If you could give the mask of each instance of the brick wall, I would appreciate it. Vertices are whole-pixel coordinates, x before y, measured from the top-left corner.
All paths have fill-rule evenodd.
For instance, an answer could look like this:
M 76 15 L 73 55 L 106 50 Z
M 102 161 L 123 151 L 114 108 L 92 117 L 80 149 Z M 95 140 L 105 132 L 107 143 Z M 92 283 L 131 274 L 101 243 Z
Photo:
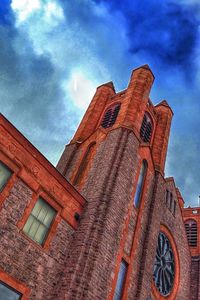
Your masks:
M 72 181 L 79 168 L 80 164 L 89 144 L 94 141 L 96 142 L 96 150 L 82 184 L 76 187 L 88 201 L 80 226 L 75 234 L 72 248 L 69 256 L 61 289 L 63 294 L 60 299 L 66 295 L 67 299 L 112 299 L 117 279 L 117 275 L 122 256 L 129 264 L 123 299 L 146 299 L 150 294 L 154 294 L 153 298 L 159 297 L 152 282 L 154 261 L 158 235 L 161 228 L 168 232 L 174 246 L 177 262 L 176 279 L 172 293 L 168 298 L 169 300 L 178 299 L 186 300 L 189 296 L 190 276 L 190 254 L 186 239 L 183 221 L 175 186 L 173 180 L 165 180 L 163 176 L 171 122 L 173 113 L 165 100 L 158 105 L 154 107 L 148 97 L 154 77 L 147 65 L 134 70 L 127 90 L 120 93 L 102 94 L 100 98 L 95 96 L 73 140 L 79 142 L 77 149 L 73 154 L 71 161 L 65 152 L 58 166 L 62 169 L 64 164 L 69 165 L 65 176 Z M 121 101 L 121 108 L 114 127 L 105 130 L 98 126 L 100 118 L 107 106 L 114 101 Z M 148 160 L 148 170 L 141 202 L 139 209 L 134 208 L 133 201 L 142 159 Z M 145 110 L 151 115 L 154 128 L 152 139 L 150 143 L 146 144 L 141 141 L 139 133 Z M 165 193 L 167 187 L 171 189 L 176 203 L 176 214 L 175 217 L 165 204 Z M 101 105 L 101 114 L 94 108 L 99 100 Z M 63 158 L 67 156 L 67 161 Z
M 191 266 L 191 277 L 190 290 L 191 288 L 190 296 L 190 300 L 195 300 L 200 299 L 200 265 L 200 259 L 197 255 L 197 257 L 192 257 Z
M 52 295 L 55 287 L 60 279 L 65 261 L 67 256 L 68 247 L 71 240 L 72 234 L 74 231 L 72 227 L 68 225 L 66 221 L 62 220 L 58 225 L 55 234 L 52 238 L 49 248 L 44 250 L 41 246 L 30 240 L 17 226 L 23 215 L 26 207 L 30 204 L 33 192 L 25 183 L 20 180 L 17 180 L 10 192 L 8 197 L 3 203 L 0 212 L 0 250 L 1 254 L 0 269 L 13 278 L 23 284 L 31 290 L 30 299 L 35 299 L 39 300 L 48 299 L 52 299 Z
M 137 156 L 138 140 L 127 130 L 117 129 L 112 131 L 108 134 L 107 138 L 99 147 L 90 171 L 88 180 L 82 190 L 82 194 L 87 198 L 88 204 L 79 227 L 75 234 L 73 244 L 63 280 L 62 288 L 68 299 L 106 299 L 111 291 L 111 285 L 115 269 L 124 223 L 128 209 L 135 172 L 133 172 L 137 163 Z
M 116 94 L 112 82 L 99 87 L 70 145 L 66 146 L 65 150 L 57 166 L 57 171 L 15 128 L 0 116 L 0 159 L 8 161 L 14 169 L 14 175 L 5 192 L 0 195 L 0 250 L 2 254 L 0 261 L 0 279 L 2 273 L 29 289 L 30 296 L 22 299 L 91 300 L 113 299 L 121 258 L 129 264 L 124 289 L 123 299 L 144 300 L 151 295 L 153 299 L 184 300 L 190 299 L 190 269 L 191 259 L 186 237 L 180 204 L 180 198 L 172 178 L 164 179 L 163 174 L 172 114 L 171 110 L 165 101 L 154 107 L 149 99 L 149 93 L 154 77 L 148 66 L 144 66 L 133 71 L 128 88 L 124 91 Z M 58 212 L 47 243 L 43 248 L 26 237 L 22 230 L 33 205 L 33 200 L 43 191 L 52 205 Z M 163 231 L 168 236 L 174 252 L 176 273 L 174 285 L 171 294 L 166 298 L 159 296 L 153 282 L 153 268 L 159 231 Z M 115 124 L 111 128 L 105 129 L 98 125 L 107 106 L 116 101 L 121 101 L 121 108 Z M 141 122 L 146 111 L 150 114 L 155 129 L 150 143 L 144 143 L 140 137 Z M 73 182 L 80 169 L 80 165 L 89 146 L 92 142 L 96 143 L 81 182 L 74 188 L 65 178 Z M 134 197 L 143 159 L 149 162 L 138 209 L 134 205 Z M 165 202 L 166 189 L 171 192 L 176 203 L 176 213 Z M 198 267 L 196 261 L 192 261 L 192 278 L 196 276 Z M 79 224 L 74 217 L 75 212 L 82 216 Z
M 59 292 L 56 288 L 62 276 L 62 272 L 64 268 L 73 234 L 78 226 L 78 222 L 75 217 L 75 213 L 81 215 L 84 205 L 86 201 L 52 165 L 44 158 L 40 152 L 23 137 L 19 131 L 15 128 L 0 114 L 0 161 L 2 162 L 13 171 L 12 175 L 0 195 L 0 250 L 1 254 L 0 259 L 0 280 L 1 280 L 23 294 L 22 300 L 33 299 L 39 300 L 50 299 L 56 299 Z M 55 209 L 56 215 L 49 230 L 47 237 L 42 246 L 32 240 L 23 232 L 23 228 L 36 202 L 40 196 L 51 206 Z
M 151 191 L 149 195 L 145 195 L 145 211 L 144 209 L 141 222 L 140 233 L 138 233 L 137 246 L 135 249 L 131 265 L 131 274 L 126 286 L 128 293 L 127 299 L 147 299 L 151 292 L 153 270 L 158 234 L 160 230 L 165 227 L 171 232 L 176 245 L 178 257 L 178 270 L 176 276 L 178 275 L 179 279 L 175 282 L 172 294 L 168 299 L 189 299 L 190 285 L 190 255 L 185 233 L 180 207 L 177 207 L 175 217 L 165 204 L 165 192 L 166 188 L 171 189 L 175 200 L 177 201 L 176 192 L 172 182 L 166 184 L 162 176 L 158 174 L 154 185 L 148 187 Z M 153 293 L 152 297 L 157 299 L 158 295 Z M 165 299 L 161 297 L 160 299 Z

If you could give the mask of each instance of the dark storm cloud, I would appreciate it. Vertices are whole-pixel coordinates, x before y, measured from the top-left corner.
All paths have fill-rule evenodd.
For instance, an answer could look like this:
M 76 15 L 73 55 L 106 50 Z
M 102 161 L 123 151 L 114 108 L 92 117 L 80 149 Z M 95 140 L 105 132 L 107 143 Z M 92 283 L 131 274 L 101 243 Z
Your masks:
M 151 58 L 151 60 L 155 60 L 165 64 L 169 67 L 170 66 L 179 65 L 185 67 L 189 64 L 192 65 L 192 58 L 196 46 L 198 34 L 198 27 L 199 23 L 196 18 L 193 10 L 171 2 L 165 1 L 151 1 L 151 5 L 148 0 L 142 0 L 139 5 L 133 8 L 128 15 L 130 45 L 130 49 L 133 54 L 141 52 L 147 53 Z
M 142 0 L 138 1 L 108 1 L 110 2 L 96 0 L 96 3 L 104 3 L 110 7 L 110 10 L 120 10 L 124 15 L 127 21 L 127 35 L 129 39 L 129 49 L 133 56 L 140 56 L 143 61 L 146 57 L 146 60 L 154 65 L 165 65 L 167 68 L 177 66 L 187 68 L 193 66 L 194 68 L 193 57 L 197 42 L 199 21 L 197 18 L 197 6 L 193 5 L 189 6 L 173 1 Z
M 9 25 L 11 24 L 13 20 L 13 16 L 11 11 L 10 8 L 11 0 L 1 0 L 0 3 L 0 24 Z

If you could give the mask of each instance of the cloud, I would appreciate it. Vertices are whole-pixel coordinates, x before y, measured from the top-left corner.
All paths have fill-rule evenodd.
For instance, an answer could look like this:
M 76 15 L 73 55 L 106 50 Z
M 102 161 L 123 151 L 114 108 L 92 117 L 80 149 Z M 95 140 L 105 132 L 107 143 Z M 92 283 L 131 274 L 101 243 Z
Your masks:
M 40 0 L 12 0 L 11 7 L 16 13 L 17 15 L 18 22 L 20 23 L 24 21 L 25 21 L 28 16 L 41 8 L 41 4 Z
M 96 1 L 96 3 L 103 3 L 109 7 L 110 11 L 120 11 L 124 16 L 126 20 L 126 33 L 128 40 L 130 54 L 138 57 L 142 65 L 146 59 L 155 69 L 167 67 L 168 68 L 181 68 L 181 72 L 191 70 L 196 67 L 193 60 L 197 45 L 199 34 L 199 23 L 198 12 L 195 5 L 185 5 L 190 0 L 176 1 L 169 0 L 165 1 L 150 0 L 132 1 L 127 0 L 123 1 Z
M 187 66 L 190 65 L 190 69 L 193 65 L 192 62 L 193 56 L 196 46 L 198 34 L 198 26 L 199 22 L 195 17 L 195 16 L 190 9 L 171 2 L 151 1 L 151 5 L 148 5 L 147 1 L 143 0 L 140 5 L 140 7 L 136 14 L 134 8 L 129 14 L 129 38 L 131 42 L 130 51 L 134 54 L 139 54 L 146 55 L 158 63 L 166 65 L 168 67 L 180 66 L 188 70 Z M 137 27 L 137 31 L 133 29 Z
M 78 109 L 86 110 L 94 94 L 96 89 L 96 85 L 90 80 L 86 78 L 84 74 L 78 71 L 73 71 L 73 72 L 70 77 L 66 82 L 63 82 L 63 89 L 66 90 L 66 94 L 67 93 L 71 100 Z
M 105 52 L 113 32 L 112 26 L 119 28 L 118 33 L 123 36 L 123 29 L 120 30 L 119 25 L 114 17 L 108 19 L 107 10 L 102 6 L 97 6 L 91 1 L 83 1 L 81 10 L 79 1 L 65 4 L 55 0 L 50 1 L 46 0 L 25 1 L 13 0 L 8 10 L 8 14 L 12 20 L 8 27 L 0 26 L 0 60 L 1 64 L 0 79 L 0 95 L 2 111 L 28 138 L 41 151 L 55 164 L 58 159 L 64 145 L 72 136 L 92 96 L 97 85 L 114 77 L 112 74 L 119 68 L 112 60 L 114 55 L 112 50 Z M 113 41 L 116 57 L 120 58 L 122 51 L 117 50 L 117 32 Z M 96 22 L 95 28 L 92 27 L 95 20 Z M 80 10 L 80 16 L 76 12 Z M 102 60 L 105 54 L 105 62 Z
M 198 193 L 198 179 L 200 175 L 195 163 L 198 159 L 198 151 L 199 147 L 198 136 L 194 134 L 199 125 L 199 96 L 200 92 L 199 83 L 200 74 L 199 57 L 199 6 L 192 1 L 190 5 L 189 0 L 169 1 L 142 0 L 138 2 L 133 1 L 73 0 L 66 1 L 58 0 L 2 0 L 0 8 L 0 100 L 2 111 L 30 140 L 43 153 L 55 164 L 64 146 L 72 136 L 94 92 L 96 86 L 108 81 L 113 80 L 117 90 L 124 89 L 127 85 L 131 70 L 139 65 L 147 63 L 151 66 L 156 78 L 151 97 L 154 103 L 166 97 L 175 112 L 167 166 L 167 175 L 174 175 L 184 193 L 185 199 L 191 199 L 192 192 L 191 177 L 195 174 L 193 194 Z M 193 164 L 187 168 L 187 181 L 180 166 L 184 166 L 184 157 Z M 183 155 L 179 161 L 177 154 Z M 188 157 L 187 150 L 193 158 Z
M 168 156 L 167 164 L 166 168 L 168 174 L 175 174 L 175 179 L 176 183 L 180 190 L 186 202 L 186 206 L 190 205 L 191 206 L 198 206 L 198 196 L 200 195 L 199 188 L 200 184 L 200 180 L 198 164 L 197 159 L 199 155 L 200 145 L 199 141 L 190 135 L 184 134 L 181 136 L 177 136 L 176 134 L 172 134 Z
M 25 30 L 20 30 L 18 22 L 16 29 L 14 26 L 15 22 L 13 17 L 12 23 L 0 25 L 0 62 L 1 66 L 0 75 L 0 94 L 1 112 L 20 130 L 28 137 L 28 139 L 54 163 L 58 160 L 59 155 L 63 148 L 63 144 L 72 136 L 80 118 L 80 113 L 75 110 L 73 104 L 69 101 L 61 86 L 62 74 L 59 70 L 52 62 L 47 53 L 37 54 L 31 41 L 25 33 Z M 9 19 L 11 19 L 12 13 L 11 10 Z

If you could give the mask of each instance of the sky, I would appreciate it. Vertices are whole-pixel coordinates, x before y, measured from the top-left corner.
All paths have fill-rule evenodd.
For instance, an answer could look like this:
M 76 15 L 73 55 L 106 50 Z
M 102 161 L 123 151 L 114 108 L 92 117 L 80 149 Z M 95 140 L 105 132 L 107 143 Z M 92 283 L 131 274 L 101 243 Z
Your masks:
M 150 96 L 154 105 L 165 98 L 174 111 L 168 154 L 166 165 L 166 176 L 173 176 L 184 198 L 186 206 L 197 206 L 200 193 L 200 42 L 200 0 L 108 0 L 0 0 L 0 110 L 55 166 L 66 144 L 70 141 L 98 85 L 113 80 L 117 92 L 126 88 L 130 77 L 131 71 L 141 65 L 148 64 L 151 68 L 156 78 Z

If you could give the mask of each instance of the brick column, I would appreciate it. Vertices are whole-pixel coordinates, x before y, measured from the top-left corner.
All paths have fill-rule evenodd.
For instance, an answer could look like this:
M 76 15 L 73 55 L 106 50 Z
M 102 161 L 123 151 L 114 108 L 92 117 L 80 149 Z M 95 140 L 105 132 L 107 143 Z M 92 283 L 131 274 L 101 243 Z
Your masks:
M 137 166 L 137 156 L 138 142 L 134 135 L 126 129 L 118 129 L 109 133 L 107 139 L 101 145 L 98 151 L 91 169 L 88 181 L 83 191 L 83 195 L 87 198 L 88 202 L 83 218 L 74 238 L 63 276 L 62 286 L 58 288 L 61 289 L 61 295 L 59 299 L 85 299 L 98 300 L 106 299 L 111 289 L 112 274 L 115 268 L 116 260 L 119 249 L 119 246 L 125 218 L 130 200 L 131 187 L 133 182 L 133 171 Z

